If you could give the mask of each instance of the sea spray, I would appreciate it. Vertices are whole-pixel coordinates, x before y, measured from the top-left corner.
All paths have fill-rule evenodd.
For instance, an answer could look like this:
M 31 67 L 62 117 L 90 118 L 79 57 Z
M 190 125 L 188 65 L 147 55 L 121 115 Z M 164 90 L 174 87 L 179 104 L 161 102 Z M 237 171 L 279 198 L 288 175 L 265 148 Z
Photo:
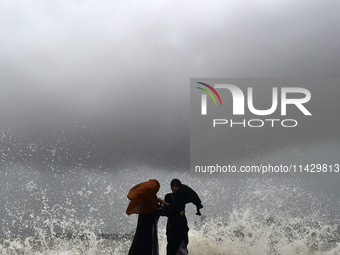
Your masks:
M 28 168 L 15 164 L 11 168 L 0 171 L 0 201 L 4 208 L 1 212 L 1 227 L 0 254 L 66 255 L 75 254 L 103 254 L 126 255 L 129 249 L 137 223 L 137 215 L 126 216 L 125 211 L 128 201 L 126 197 L 127 191 L 137 183 L 156 177 L 162 184 L 158 196 L 163 197 L 170 192 L 170 180 L 177 178 L 197 191 L 201 198 L 204 206 L 201 217 L 195 215 L 195 207 L 189 203 L 186 208 L 186 213 L 189 223 L 189 251 L 191 255 L 213 254 L 218 255 L 240 254 L 263 255 L 332 255 L 339 254 L 340 233 L 337 218 L 340 201 L 335 181 L 303 179 L 254 179 L 204 178 L 182 171 L 152 169 L 142 165 L 135 165 L 119 170 L 109 169 L 105 170 L 74 168 L 61 171 L 44 171 L 33 168 Z M 161 217 L 158 224 L 161 255 L 165 254 L 166 244 L 165 228 L 166 224 L 166 217 Z
M 237 255 L 241 254 L 262 255 L 297 255 L 318 254 L 323 255 L 340 254 L 339 244 L 340 240 L 340 230 L 338 226 L 319 222 L 307 222 L 303 220 L 294 218 L 276 219 L 256 216 L 252 214 L 250 209 L 243 211 L 234 211 L 228 219 L 209 219 L 199 228 L 191 228 L 189 232 L 189 237 L 190 241 L 188 247 L 190 254 L 197 255 L 211 254 L 222 255 Z

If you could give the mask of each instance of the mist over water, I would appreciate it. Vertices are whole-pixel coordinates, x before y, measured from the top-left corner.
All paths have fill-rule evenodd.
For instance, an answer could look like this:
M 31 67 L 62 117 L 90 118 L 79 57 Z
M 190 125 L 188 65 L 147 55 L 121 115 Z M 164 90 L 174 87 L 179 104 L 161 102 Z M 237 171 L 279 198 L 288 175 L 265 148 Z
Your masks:
M 2 254 L 126 254 L 137 222 L 137 215 L 128 216 L 124 213 L 128 203 L 126 196 L 130 188 L 140 182 L 155 178 L 160 181 L 161 187 L 158 196 L 163 197 L 167 193 L 171 192 L 169 183 L 173 178 L 177 178 L 197 191 L 201 198 L 204 206 L 201 217 L 195 215 L 195 207 L 189 203 L 186 212 L 189 223 L 189 252 L 194 255 L 205 254 L 339 254 L 340 230 L 338 226 L 338 210 L 340 202 L 338 191 L 330 183 L 323 180 L 300 178 L 267 178 L 259 179 L 218 177 L 197 175 L 181 170 L 153 169 L 147 166 L 134 165 L 115 171 L 108 169 L 84 169 L 80 167 L 61 171 L 45 171 L 21 166 L 17 164 L 0 172 L 1 191 L 0 202 L 2 206 L 1 215 L 1 233 L 0 250 Z M 165 234 L 166 217 L 161 217 L 159 223 L 161 254 L 165 254 L 166 239 Z M 101 234 L 118 234 L 109 239 L 97 237 Z M 60 238 L 60 234 L 72 234 L 74 239 Z
M 189 252 L 194 255 L 219 254 L 223 255 L 234 254 L 340 254 L 340 233 L 338 213 L 340 202 L 339 184 L 337 178 L 328 178 L 321 176 L 314 178 L 300 178 L 276 176 L 269 178 L 256 178 L 245 175 L 240 178 L 231 178 L 226 174 L 189 173 L 186 167 L 175 166 L 165 161 L 161 168 L 154 164 L 146 164 L 138 161 L 131 154 L 131 159 L 115 165 L 113 161 L 103 159 L 117 151 L 107 151 L 106 156 L 100 157 L 105 148 L 102 143 L 95 143 L 100 136 L 95 126 L 75 125 L 66 129 L 56 129 L 50 136 L 39 135 L 35 140 L 32 134 L 17 133 L 10 129 L 1 129 L 0 205 L 0 254 L 113 254 L 122 255 L 127 253 L 136 227 L 137 215 L 127 216 L 125 211 L 128 204 L 127 193 L 135 184 L 155 178 L 162 184 L 157 196 L 164 198 L 170 191 L 170 181 L 174 178 L 178 178 L 198 192 L 204 206 L 201 217 L 195 215 L 195 207 L 190 204 L 185 208 L 189 223 Z M 255 160 L 244 163 L 250 165 L 263 161 L 269 163 L 279 161 L 289 163 L 312 158 L 319 162 L 323 159 L 334 162 L 339 146 L 337 142 L 330 141 L 302 148 L 298 147 L 292 148 L 286 147 L 274 152 L 254 155 Z M 165 254 L 166 240 L 165 230 L 167 218 L 161 217 L 159 221 L 160 254 Z

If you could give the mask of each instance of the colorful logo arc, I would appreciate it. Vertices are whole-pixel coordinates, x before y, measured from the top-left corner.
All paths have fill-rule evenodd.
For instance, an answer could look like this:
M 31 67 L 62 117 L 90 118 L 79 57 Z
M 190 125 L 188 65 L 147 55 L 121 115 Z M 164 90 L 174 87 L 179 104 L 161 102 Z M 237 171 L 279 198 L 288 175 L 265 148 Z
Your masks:
M 199 84 L 203 85 L 207 87 L 212 91 L 213 91 L 218 98 L 220 102 L 221 106 L 222 106 L 222 102 L 220 97 L 216 90 L 211 86 L 207 84 L 200 82 L 196 82 Z M 202 90 L 206 92 L 206 93 L 210 95 L 210 96 L 213 100 L 215 104 L 216 105 L 217 105 L 216 101 L 214 97 L 210 92 L 210 91 L 207 90 L 199 87 L 197 87 L 197 88 Z

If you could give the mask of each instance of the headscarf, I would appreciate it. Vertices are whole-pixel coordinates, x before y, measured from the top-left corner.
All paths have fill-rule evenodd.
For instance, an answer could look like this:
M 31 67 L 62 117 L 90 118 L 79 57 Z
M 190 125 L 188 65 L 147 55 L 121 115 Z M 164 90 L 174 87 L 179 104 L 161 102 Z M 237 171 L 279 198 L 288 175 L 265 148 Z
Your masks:
M 155 179 L 150 179 L 149 181 L 145 182 L 143 182 L 133 187 L 129 192 L 127 196 L 129 200 L 131 200 L 127 208 L 126 213 L 129 215 L 134 213 L 139 214 L 147 214 L 152 212 L 156 210 L 158 201 L 156 194 L 159 190 L 160 186 L 159 182 Z
M 176 179 L 173 179 L 170 184 L 171 187 L 178 186 L 176 187 L 181 187 L 181 185 L 182 185 L 180 180 Z

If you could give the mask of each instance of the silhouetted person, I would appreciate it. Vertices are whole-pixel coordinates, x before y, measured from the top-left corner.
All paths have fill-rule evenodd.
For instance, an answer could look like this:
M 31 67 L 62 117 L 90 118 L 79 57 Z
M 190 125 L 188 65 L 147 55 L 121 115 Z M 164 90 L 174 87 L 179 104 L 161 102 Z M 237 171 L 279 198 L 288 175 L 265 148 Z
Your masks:
M 196 192 L 186 185 L 182 184 L 178 179 L 173 179 L 170 184 L 172 192 L 165 196 L 165 203 L 166 209 L 164 215 L 168 217 L 167 225 L 166 229 L 167 241 L 167 255 L 177 255 L 177 252 L 180 250 L 182 254 L 188 254 L 187 247 L 189 242 L 188 235 L 189 227 L 188 229 L 187 219 L 185 215 L 185 205 L 188 203 L 192 203 L 196 205 L 197 211 L 196 215 L 201 215 L 199 210 L 203 207 L 201 201 Z
M 138 217 L 137 228 L 134 236 L 133 241 L 128 254 L 131 255 L 158 255 L 159 253 L 158 241 L 157 232 L 157 224 L 159 217 L 164 210 L 164 206 L 160 205 L 158 202 L 163 200 L 157 198 L 156 194 L 160 187 L 159 181 L 152 179 L 147 182 L 140 183 L 132 188 L 129 192 L 127 197 L 131 200 L 126 211 L 127 214 L 129 215 L 134 213 L 139 214 Z

